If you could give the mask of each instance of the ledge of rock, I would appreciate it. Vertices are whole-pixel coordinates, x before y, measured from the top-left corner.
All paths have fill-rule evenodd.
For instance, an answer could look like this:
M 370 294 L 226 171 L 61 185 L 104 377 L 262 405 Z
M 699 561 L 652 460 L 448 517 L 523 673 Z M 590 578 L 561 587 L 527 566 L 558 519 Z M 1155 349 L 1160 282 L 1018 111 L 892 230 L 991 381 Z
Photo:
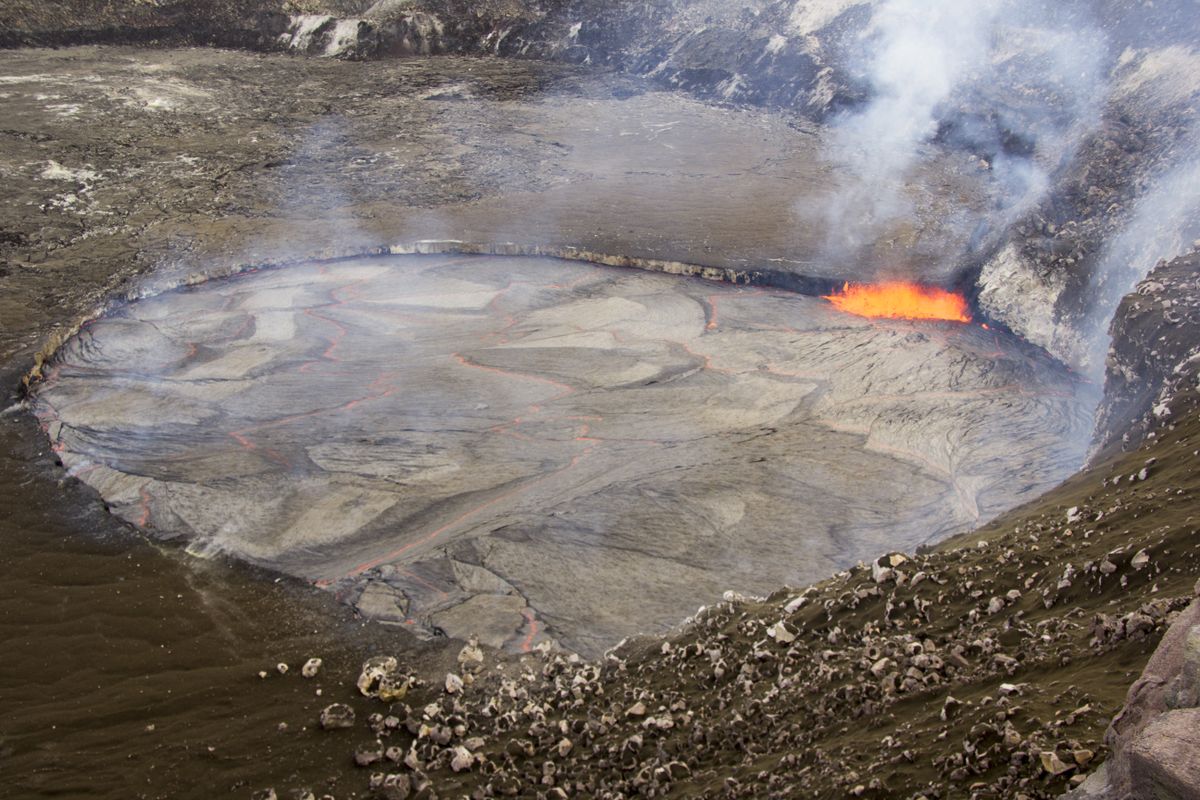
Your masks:
M 1135 446 L 1159 427 L 1170 424 L 1175 415 L 1175 398 L 1196 385 L 1200 366 L 1200 293 L 1200 252 L 1194 252 L 1167 262 L 1163 262 L 1122 301 L 1112 324 L 1113 339 L 1107 359 L 1104 398 L 1098 411 L 1095 438 L 1095 457 L 1119 446 Z

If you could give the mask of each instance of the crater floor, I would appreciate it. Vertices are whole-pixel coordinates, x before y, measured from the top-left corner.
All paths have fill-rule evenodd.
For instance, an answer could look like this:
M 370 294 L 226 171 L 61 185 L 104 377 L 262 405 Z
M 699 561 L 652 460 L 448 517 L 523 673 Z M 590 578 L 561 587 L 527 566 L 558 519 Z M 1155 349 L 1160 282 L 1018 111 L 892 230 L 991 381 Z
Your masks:
M 728 589 L 752 592 L 809 581 L 863 558 L 964 529 L 1047 489 L 1078 465 L 1089 424 L 1082 389 L 1050 361 L 979 325 L 866 320 L 840 313 L 822 300 L 779 292 L 548 259 L 410 256 L 316 264 L 240 276 L 135 302 L 90 324 L 64 347 L 36 399 L 37 412 L 70 472 L 97 489 L 116 514 L 159 537 L 187 539 L 194 554 L 224 551 L 332 587 L 365 614 L 386 621 L 526 649 L 547 636 L 593 654 L 630 634 L 664 629 Z

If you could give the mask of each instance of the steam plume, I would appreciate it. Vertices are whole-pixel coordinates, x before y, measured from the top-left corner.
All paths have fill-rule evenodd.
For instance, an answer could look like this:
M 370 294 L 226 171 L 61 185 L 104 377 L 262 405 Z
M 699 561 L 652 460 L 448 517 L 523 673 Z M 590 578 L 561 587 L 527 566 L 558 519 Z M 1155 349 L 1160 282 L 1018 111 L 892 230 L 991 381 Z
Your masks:
M 851 59 L 871 94 L 868 104 L 835 120 L 830 156 L 849 181 L 824 211 L 829 258 L 852 259 L 887 231 L 890 226 L 917 213 L 904 187 L 934 152 L 929 146 L 937 140 L 977 157 L 979 168 L 990 171 L 991 204 L 982 217 L 970 224 L 997 231 L 1038 200 L 1050 184 L 1048 173 L 1070 156 L 1072 146 L 1098 120 L 1104 41 L 1089 20 L 1026 0 L 983 0 L 966 4 L 951 0 L 884 0 L 860 42 L 863 50 Z M 1019 109 L 1008 105 L 1013 96 L 1026 99 Z

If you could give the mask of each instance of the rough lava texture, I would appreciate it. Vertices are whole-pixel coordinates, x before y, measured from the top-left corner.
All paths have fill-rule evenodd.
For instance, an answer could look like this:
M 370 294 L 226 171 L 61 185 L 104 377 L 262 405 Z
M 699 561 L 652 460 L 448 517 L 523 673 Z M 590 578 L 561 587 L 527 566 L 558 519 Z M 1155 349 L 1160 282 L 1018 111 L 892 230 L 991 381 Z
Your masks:
M 0 89 L 5 107 L 0 164 L 8 189 L 0 199 L 0 323 L 14 334 L 2 344 L 5 356 L 37 349 L 52 333 L 46 305 L 90 309 L 116 294 L 131 295 L 241 268 L 385 252 L 431 238 L 480 245 L 478 252 L 536 252 L 668 270 L 714 268 L 713 275 L 746 282 L 752 272 L 786 288 L 804 288 L 797 271 L 816 279 L 806 291 L 870 277 L 898 262 L 932 284 L 953 282 L 954 262 L 942 256 L 963 247 L 988 196 L 978 171 L 949 153 L 924 165 L 926 178 L 905 189 L 924 214 L 880 232 L 867 257 L 855 262 L 813 256 L 823 236 L 822 225 L 797 220 L 794 208 L 821 208 L 844 182 L 821 155 L 819 128 L 757 111 L 713 107 L 676 92 L 654 91 L 640 80 L 559 64 L 512 59 L 444 57 L 358 62 L 204 49 L 83 48 L 0 51 Z
M 1176 396 L 1196 388 L 1200 369 L 1200 253 L 1193 252 L 1157 266 L 1120 305 L 1112 326 L 1112 342 L 1107 361 L 1104 398 L 1098 410 L 1093 448 L 1095 453 L 1103 453 L 1115 447 L 1134 447 L 1171 417 L 1173 401 Z
M 1106 328 L 1119 299 L 1161 259 L 1175 257 L 1188 249 L 1200 223 L 1189 188 L 1200 154 L 1194 108 L 1200 89 L 1193 64 L 1200 64 L 1200 55 L 1188 47 L 1175 46 L 1158 49 L 1126 49 L 1112 70 L 1112 95 L 1095 128 L 1084 135 L 1075 154 L 1054 177 L 1054 187 L 1043 201 L 1014 223 L 982 265 L 977 284 L 981 308 L 1028 340 L 1043 346 L 1054 355 L 1098 378 L 1102 369 Z
M 631 634 L 664 630 L 725 588 L 754 592 L 813 580 L 888 547 L 910 547 L 968 529 L 1052 487 L 1077 468 L 1090 422 L 1091 393 L 1037 350 L 974 324 L 867 320 L 837 311 L 826 301 L 790 293 L 548 259 L 454 256 L 401 256 L 292 267 L 217 281 L 137 301 L 89 323 L 58 352 L 37 392 L 35 407 L 69 472 L 97 489 L 116 514 L 160 538 L 184 538 L 194 553 L 226 552 L 327 585 L 371 618 L 520 649 L 551 638 L 592 657 Z
M 417 788 L 481 796 L 566 797 L 579 792 L 594 796 L 805 797 L 1049 798 L 1073 788 L 1076 800 L 1195 796 L 1194 749 L 1187 746 L 1197 703 L 1197 559 L 1195 499 L 1200 483 L 1195 456 L 1200 443 L 1200 391 L 1186 386 L 1170 393 L 1169 414 L 1154 415 L 1150 431 L 1131 452 L 1111 451 L 1056 490 L 984 528 L 913 556 L 892 552 L 802 591 L 779 591 L 762 600 L 730 593 L 721 604 L 702 609 L 671 636 L 629 641 L 596 664 L 547 650 L 542 660 L 504 661 L 482 673 L 473 657 L 462 661 L 445 692 L 417 688 L 404 704 L 379 707 L 360 734 L 368 763 L 379 771 L 363 781 L 382 790 L 406 777 Z M 1195 332 L 1156 313 L 1143 318 L 1146 341 L 1196 343 Z M 1110 405 L 1139 401 L 1140 386 L 1109 383 Z M 1185 281 L 1174 301 L 1193 302 L 1196 294 Z M 1134 293 L 1121 306 L 1129 314 L 1143 295 Z
M 1134 344 L 1167 381 L 1196 342 L 1174 334 L 1173 304 L 1194 305 L 1194 282 L 1172 275 L 1173 297 L 1153 287 L 1122 305 L 1102 436 L 1121 442 L 1121 419 L 1143 419 L 1122 451 L 1111 445 L 1083 472 L 1046 496 L 932 552 L 887 554 L 812 587 L 759 600 L 731 594 L 669 637 L 632 641 L 597 663 L 553 651 L 514 659 L 471 645 L 420 686 L 397 661 L 372 662 L 365 681 L 328 657 L 321 698 L 301 674 L 276 667 L 313 653 L 270 659 L 245 697 L 295 697 L 295 729 L 326 737 L 341 757 L 320 767 L 340 781 L 336 796 L 667 796 L 818 797 L 1043 798 L 1078 784 L 1084 797 L 1106 792 L 1107 768 L 1084 778 L 1110 751 L 1104 732 L 1162 637 L 1194 599 L 1197 576 L 1196 469 L 1200 427 L 1195 388 L 1142 385 Z M 159 267 L 170 284 L 296 244 L 290 256 L 347 255 L 353 241 L 387 239 L 411 209 L 461 203 L 453 225 L 496 235 L 510 180 L 522 179 L 512 207 L 556 186 L 563 201 L 602 158 L 543 171 L 492 168 L 515 152 L 524 164 L 546 162 L 560 138 L 520 129 L 533 105 L 471 104 L 473 98 L 519 100 L 551 73 L 573 81 L 569 68 L 468 59 L 486 80 L 446 80 L 445 68 L 405 59 L 381 67 L 347 60 L 445 47 L 633 68 L 581 14 L 612 20 L 621 4 L 44 3 L 9 2 L 0 11 L 2 38 L 9 45 L 108 42 L 223 45 L 340 57 L 274 60 L 224 51 L 136 53 L 114 67 L 110 50 L 19 51 L 6 55 L 3 210 L 3 356 L 23 360 L 117 290 L 139 292 L 135 273 Z M 1111 35 L 1105 65 L 1117 93 L 1069 159 L 1053 165 L 1051 194 L 1009 226 L 984 233 L 974 250 L 980 305 L 1064 360 L 1096 366 L 1085 339 L 1097 322 L 1081 316 L 1086 298 L 1119 297 L 1141 269 L 1186 250 L 1193 219 L 1147 197 L 1185 197 L 1194 145 L 1196 7 L 1190 2 L 1124 3 L 1088 2 Z M 742 84 L 769 95 L 771 85 L 729 80 L 732 66 L 755 63 L 733 35 L 772 20 L 794 23 L 822 65 L 813 83 L 805 61 L 778 95 L 781 108 L 816 117 L 866 101 L 866 86 L 841 74 L 827 30 L 859 30 L 872 7 L 831 1 L 801 4 L 631 3 L 624 18 L 652 44 L 642 74 L 708 96 L 742 103 Z M 194 753 L 215 751 L 160 729 L 152 738 L 177 748 L 148 750 L 144 738 L 129 745 L 129 761 L 112 757 L 124 741 L 72 758 L 68 770 L 99 763 L 122 798 L 130 794 L 125 769 L 148 757 L 145 792 L 174 797 Z M 1191 702 L 1151 717 L 1128 748 L 1131 773 L 1175 792 L 1192 755 L 1161 739 L 1195 718 Z M 27 737 L 13 759 L 32 768 L 12 779 L 29 796 L 62 794 L 46 757 L 72 739 L 62 730 Z M 649 220 L 663 201 L 715 196 L 770 169 L 759 163 L 700 175 L 707 196 L 688 178 L 636 207 Z M 316 201 L 281 213 L 275 199 L 299 194 L 284 172 L 326 189 L 352 169 L 367 202 Z M 310 123 L 343 110 L 342 100 L 356 112 L 368 107 L 352 137 L 318 138 L 320 158 L 291 158 Z M 658 184 L 662 175 L 622 183 L 600 169 L 585 201 L 610 223 L 632 183 Z M 761 240 L 760 208 L 730 222 L 706 215 L 693 231 L 717 225 L 714 241 Z M 585 94 L 618 103 L 647 94 L 642 80 L 607 74 Z M 232 759 L 222 752 L 204 764 L 239 761 L 276 749 L 282 726 L 264 720 L 262 733 Z M 309 795 L 312 787 L 285 768 L 257 796 Z M 420 134 L 360 144 L 397 114 L 414 121 Z M 667 232 L 647 250 L 696 253 L 707 241 Z M 761 53 L 797 58 L 787 32 L 765 31 Z M 638 131 L 640 153 L 661 155 L 663 131 Z M 1145 218 L 1164 222 L 1162 235 L 1120 237 Z M 750 140 L 745 127 L 731 126 L 716 153 Z M 799 142 L 815 129 L 790 115 L 771 130 L 792 127 Z M 629 241 L 571 220 L 594 243 Z M 24 719 L 34 730 L 46 720 L 42 697 Z M 796 184 L 794 167 L 755 188 Z M 1179 663 L 1178 639 L 1155 664 Z M 987 156 L 959 142 L 936 151 Z M 219 788 L 250 794 L 244 778 Z M 317 732 L 320 717 L 345 729 Z M 181 769 L 155 771 L 159 755 Z M 397 175 L 419 175 L 393 192 Z M 130 714 L 116 703 L 109 724 Z

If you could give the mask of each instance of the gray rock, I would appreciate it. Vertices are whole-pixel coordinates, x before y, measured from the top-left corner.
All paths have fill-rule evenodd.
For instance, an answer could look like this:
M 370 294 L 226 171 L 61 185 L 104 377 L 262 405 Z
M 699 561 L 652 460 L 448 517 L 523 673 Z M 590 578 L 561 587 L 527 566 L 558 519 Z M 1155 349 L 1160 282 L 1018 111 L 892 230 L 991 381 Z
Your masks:
M 1194 800 L 1200 796 L 1200 709 L 1180 709 L 1159 715 L 1141 730 L 1130 744 L 1128 752 L 1129 766 L 1133 800 Z
M 354 758 L 357 765 L 361 767 L 365 767 L 380 761 L 383 759 L 384 755 L 382 744 L 377 741 L 371 744 L 361 746 L 356 750 Z
M 323 729 L 328 730 L 347 729 L 353 727 L 355 720 L 355 712 L 350 706 L 340 703 L 334 703 L 324 708 L 320 715 L 320 724 Z
M 452 771 L 456 773 L 469 770 L 474 762 L 474 757 L 471 752 L 461 745 L 454 748 L 450 764 Z
M 1200 624 L 1200 603 L 1194 601 L 1169 628 L 1139 679 L 1132 685 L 1127 695 L 1125 705 L 1112 721 L 1106 734 L 1105 741 L 1111 752 L 1107 772 L 1111 789 L 1116 797 L 1125 798 L 1132 797 L 1137 786 L 1133 775 L 1133 745 L 1140 740 L 1142 731 L 1158 717 L 1169 710 L 1172 697 L 1178 697 L 1180 686 L 1178 679 L 1186 674 L 1189 660 L 1188 645 L 1192 629 Z
M 380 797 L 384 800 L 407 800 L 412 792 L 412 781 L 407 774 L 398 773 L 387 775 L 378 791 Z
M 1119 800 L 1110 791 L 1108 783 L 1108 775 L 1107 764 L 1103 764 L 1090 774 L 1082 784 L 1064 795 L 1061 800 Z

